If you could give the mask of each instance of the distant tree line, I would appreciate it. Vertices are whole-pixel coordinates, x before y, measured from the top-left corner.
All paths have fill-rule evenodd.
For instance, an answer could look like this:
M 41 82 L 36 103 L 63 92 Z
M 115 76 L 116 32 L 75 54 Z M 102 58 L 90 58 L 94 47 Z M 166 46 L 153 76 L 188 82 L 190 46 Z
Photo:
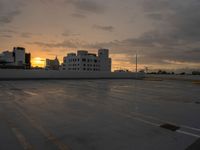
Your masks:
M 156 72 L 150 72 L 147 74 L 163 74 L 170 75 L 171 74 L 172 75 L 176 73 L 172 72 L 168 72 L 164 70 L 159 70 Z
M 156 72 L 148 72 L 148 74 L 158 74 L 169 75 L 173 75 L 176 73 L 172 72 L 168 72 L 164 70 L 159 70 Z M 192 71 L 192 75 L 200 75 L 200 71 Z M 184 72 L 180 72 L 182 73 L 178 73 L 178 75 L 186 75 L 186 73 Z
M 200 71 L 194 71 L 193 70 L 192 75 L 200 75 Z

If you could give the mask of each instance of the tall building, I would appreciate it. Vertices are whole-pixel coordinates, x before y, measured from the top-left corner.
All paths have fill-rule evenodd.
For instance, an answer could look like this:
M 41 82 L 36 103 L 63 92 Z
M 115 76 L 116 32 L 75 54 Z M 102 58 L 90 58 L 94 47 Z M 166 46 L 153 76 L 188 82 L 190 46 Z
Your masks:
M 29 53 L 25 53 L 25 61 L 26 69 L 31 69 L 31 54 Z
M 60 66 L 60 64 L 58 59 L 57 56 L 54 60 L 48 59 L 46 59 L 46 65 L 45 69 L 50 70 L 59 70 Z
M 21 47 L 14 47 L 13 51 L 14 55 L 14 60 L 15 64 L 21 66 L 25 65 L 25 48 Z
M 109 58 L 109 50 L 107 49 L 99 49 L 98 54 L 98 55 L 100 62 L 100 70 L 103 71 L 111 71 L 111 58 Z
M 77 53 L 71 53 L 67 54 L 67 56 L 63 58 L 63 62 L 62 67 L 63 70 L 74 71 L 86 71 L 90 72 L 99 71 L 106 71 L 110 72 L 111 70 L 111 60 L 109 57 L 109 50 L 107 49 L 100 49 L 98 53 L 98 57 L 97 55 L 92 53 L 88 53 L 88 51 L 84 50 L 78 50 Z
M 30 69 L 31 67 L 31 54 L 29 53 L 25 53 L 25 48 L 21 47 L 14 47 L 12 52 L 8 51 L 5 51 L 0 54 L 0 68 L 11 69 Z
M 10 63 L 8 64 L 14 63 L 14 61 L 13 52 L 5 51 L 4 52 L 3 51 L 1 55 L 0 53 L 0 62 L 3 63 Z

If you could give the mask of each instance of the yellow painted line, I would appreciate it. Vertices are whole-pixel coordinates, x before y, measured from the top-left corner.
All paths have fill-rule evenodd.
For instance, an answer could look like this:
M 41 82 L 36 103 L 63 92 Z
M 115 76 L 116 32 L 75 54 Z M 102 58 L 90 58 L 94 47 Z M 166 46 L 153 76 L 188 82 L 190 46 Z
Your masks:
M 27 141 L 25 137 L 17 128 L 13 127 L 11 129 L 13 133 L 14 133 L 18 140 L 21 145 L 23 146 L 24 150 L 34 150 L 33 146 Z
M 3 118 L 11 129 L 11 130 L 17 139 L 20 144 L 23 148 L 25 150 L 34 150 L 34 147 L 30 144 L 26 138 L 22 133 L 15 125 L 12 121 L 8 120 L 8 118 L 7 118 L 1 114 L 1 118 Z
M 35 120 L 37 119 L 32 119 L 35 117 L 28 115 L 29 114 L 23 112 L 20 108 L 16 106 L 16 109 L 30 122 L 33 127 L 37 129 L 50 141 L 54 144 L 58 146 L 57 147 L 61 150 L 71 150 L 71 148 L 63 143 L 50 131 L 48 129 L 41 126 L 38 121 Z M 21 105 L 16 101 L 15 101 L 17 105 Z

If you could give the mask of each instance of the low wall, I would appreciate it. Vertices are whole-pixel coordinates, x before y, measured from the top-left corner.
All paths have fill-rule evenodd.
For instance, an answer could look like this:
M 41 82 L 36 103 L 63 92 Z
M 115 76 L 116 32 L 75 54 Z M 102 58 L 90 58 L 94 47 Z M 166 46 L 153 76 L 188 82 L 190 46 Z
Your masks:
M 0 78 L 1 80 L 10 79 L 139 79 L 144 78 L 144 74 L 142 73 L 121 72 L 78 72 L 66 71 L 48 70 L 28 70 L 10 69 L 0 69 Z

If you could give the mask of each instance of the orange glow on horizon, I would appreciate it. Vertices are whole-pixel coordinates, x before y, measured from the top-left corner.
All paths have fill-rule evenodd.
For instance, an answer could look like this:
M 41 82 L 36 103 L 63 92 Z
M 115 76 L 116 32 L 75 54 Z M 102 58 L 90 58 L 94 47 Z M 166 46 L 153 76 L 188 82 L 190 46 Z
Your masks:
M 36 67 L 44 67 L 45 65 L 45 59 L 40 57 L 36 57 L 32 59 L 32 66 L 34 67 L 38 66 Z

